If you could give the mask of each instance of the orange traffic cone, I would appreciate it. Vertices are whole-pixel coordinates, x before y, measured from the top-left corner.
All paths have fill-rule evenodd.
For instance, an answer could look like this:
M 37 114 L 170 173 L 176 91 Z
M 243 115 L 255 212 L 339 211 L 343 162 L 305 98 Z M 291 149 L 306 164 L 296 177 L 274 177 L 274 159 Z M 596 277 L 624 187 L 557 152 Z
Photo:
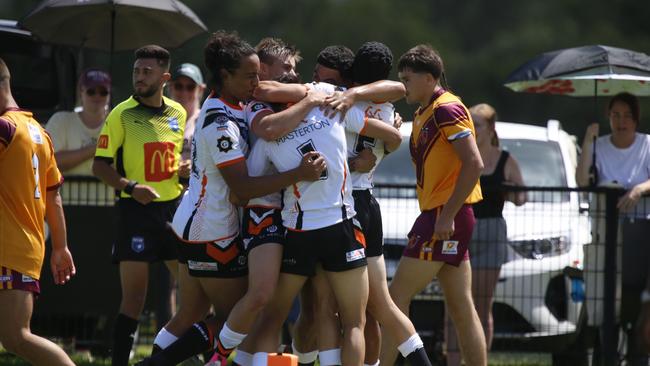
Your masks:
M 267 366 L 298 366 L 298 357 L 295 355 L 287 353 L 278 353 L 274 354 L 268 354 L 268 361 Z

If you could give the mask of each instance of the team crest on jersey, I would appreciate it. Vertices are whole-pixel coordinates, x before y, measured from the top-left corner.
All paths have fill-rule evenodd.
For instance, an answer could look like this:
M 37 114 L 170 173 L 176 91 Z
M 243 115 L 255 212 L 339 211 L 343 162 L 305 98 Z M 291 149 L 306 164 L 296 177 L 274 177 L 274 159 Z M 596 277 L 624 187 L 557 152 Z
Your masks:
M 139 253 L 143 252 L 145 248 L 145 245 L 144 238 L 139 236 L 133 236 L 131 240 L 131 247 L 134 252 Z
M 38 127 L 31 124 L 27 124 L 29 130 L 30 136 L 33 142 L 37 144 L 43 144 L 43 138 L 41 133 Z
M 169 125 L 170 129 L 174 132 L 178 132 L 180 129 L 179 122 L 178 124 L 178 119 L 175 117 L 169 117 L 168 120 Z
M 220 152 L 222 152 L 226 153 L 232 150 L 233 141 L 232 140 L 229 136 L 221 136 L 217 141 L 218 147 Z
M 441 252 L 443 254 L 448 254 L 453 255 L 458 254 L 458 246 L 459 242 L 458 241 L 450 240 L 445 240 L 447 241 L 443 241 L 443 246 Z
M 261 103 L 255 103 L 251 108 L 252 111 L 255 112 L 259 111 L 263 109 L 267 108 L 265 104 Z

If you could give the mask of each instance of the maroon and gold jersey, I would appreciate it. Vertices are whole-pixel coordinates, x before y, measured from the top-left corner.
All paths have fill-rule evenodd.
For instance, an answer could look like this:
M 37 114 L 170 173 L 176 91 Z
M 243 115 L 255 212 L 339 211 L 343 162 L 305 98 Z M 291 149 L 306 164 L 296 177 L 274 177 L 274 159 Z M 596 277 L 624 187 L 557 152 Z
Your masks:
M 159 108 L 153 108 L 142 104 L 132 97 L 114 107 L 108 116 L 98 139 L 95 159 L 106 159 L 115 163 L 115 167 L 122 176 L 154 188 L 160 196 L 154 201 L 169 201 L 179 196 L 182 190 L 182 186 L 179 182 L 177 172 L 183 144 L 183 139 L 186 117 L 186 112 L 181 105 L 167 98 L 163 98 L 163 105 Z M 130 197 L 127 193 L 121 191 L 121 197 Z
M 469 112 L 458 97 L 440 88 L 433 96 L 429 105 L 416 111 L 410 142 L 411 155 L 416 168 L 417 186 L 417 193 L 421 211 L 431 210 L 447 203 L 454 190 L 461 167 L 461 162 L 452 145 L 454 140 L 475 134 L 474 126 Z M 464 203 L 471 204 L 480 201 L 482 196 L 478 179 L 473 190 Z
M 17 109 L 9 109 L 0 116 L 0 267 L 5 267 L 39 280 L 45 251 L 44 222 L 46 210 L 46 191 L 58 188 L 62 181 L 62 177 L 57 167 L 51 140 L 45 131 L 33 117 L 31 112 Z

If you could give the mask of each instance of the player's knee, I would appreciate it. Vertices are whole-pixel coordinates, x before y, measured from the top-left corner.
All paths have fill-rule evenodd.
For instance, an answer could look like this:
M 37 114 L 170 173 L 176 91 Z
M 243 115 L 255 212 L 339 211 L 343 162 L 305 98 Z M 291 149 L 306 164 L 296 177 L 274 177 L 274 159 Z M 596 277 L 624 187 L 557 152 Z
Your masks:
M 248 301 L 251 311 L 257 312 L 262 310 L 271 300 L 273 296 L 273 288 L 265 287 L 266 288 L 254 289 L 247 293 Z
M 9 332 L 2 332 L 0 335 L 0 342 L 5 349 L 9 352 L 14 354 L 21 355 L 28 336 L 29 336 L 30 332 L 29 330 L 17 330 Z

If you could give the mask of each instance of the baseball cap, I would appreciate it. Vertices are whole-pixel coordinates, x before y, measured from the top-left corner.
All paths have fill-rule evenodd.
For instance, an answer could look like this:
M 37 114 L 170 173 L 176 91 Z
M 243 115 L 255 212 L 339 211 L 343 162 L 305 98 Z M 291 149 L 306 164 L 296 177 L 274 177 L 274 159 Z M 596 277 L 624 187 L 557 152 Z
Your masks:
M 93 69 L 86 69 L 81 75 L 79 81 L 79 85 L 80 85 L 87 89 L 92 89 L 99 86 L 105 87 L 107 90 L 111 90 L 111 78 L 108 73 L 100 69 L 91 68 Z
M 172 76 L 172 80 L 176 80 L 180 76 L 184 76 L 189 78 L 197 84 L 203 84 L 203 77 L 199 67 L 194 64 L 190 63 L 183 63 L 174 69 Z

